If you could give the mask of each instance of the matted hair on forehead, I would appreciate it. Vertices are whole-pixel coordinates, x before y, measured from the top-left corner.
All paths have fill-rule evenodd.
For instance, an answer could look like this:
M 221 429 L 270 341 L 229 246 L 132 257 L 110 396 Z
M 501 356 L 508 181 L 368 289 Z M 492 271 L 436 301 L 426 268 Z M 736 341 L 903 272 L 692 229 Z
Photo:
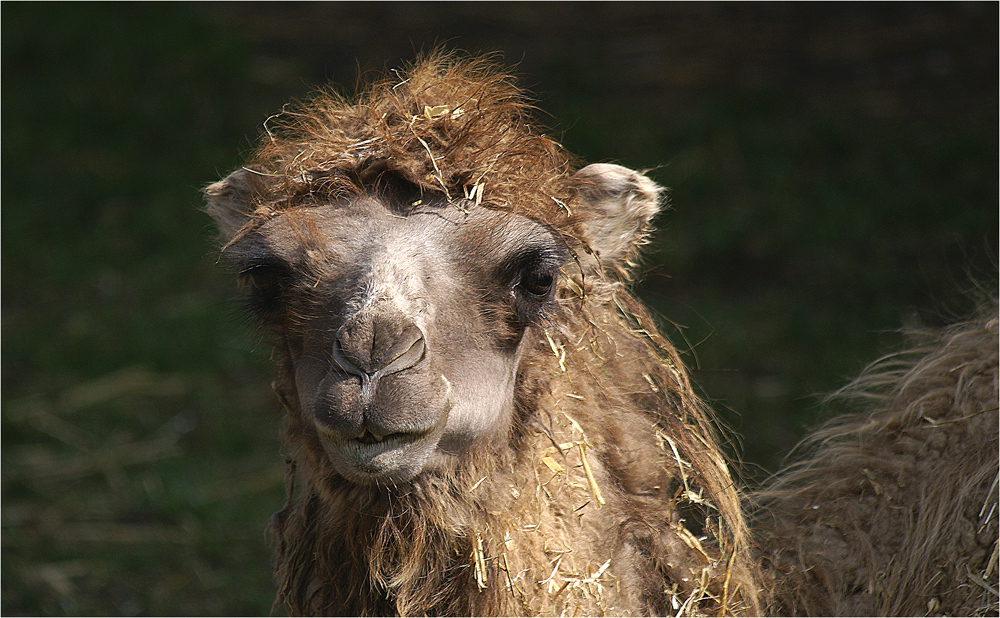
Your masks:
M 261 204 L 275 210 L 356 193 L 368 188 L 373 177 L 387 174 L 405 181 L 422 193 L 443 197 L 447 200 L 468 199 L 492 208 L 510 210 L 555 227 L 572 227 L 569 204 L 574 198 L 573 182 L 574 160 L 557 142 L 542 133 L 530 114 L 534 108 L 510 75 L 500 70 L 490 57 L 464 58 L 437 50 L 386 79 L 370 85 L 350 99 L 328 88 L 319 91 L 305 102 L 291 104 L 265 122 L 266 137 L 247 165 L 260 173 L 267 189 L 258 197 Z

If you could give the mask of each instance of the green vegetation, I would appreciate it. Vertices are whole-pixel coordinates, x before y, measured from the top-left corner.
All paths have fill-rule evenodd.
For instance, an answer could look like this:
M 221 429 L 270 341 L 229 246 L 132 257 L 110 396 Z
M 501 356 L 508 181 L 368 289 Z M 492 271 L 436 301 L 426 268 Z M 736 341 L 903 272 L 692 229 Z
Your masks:
M 232 315 L 230 282 L 214 263 L 212 233 L 200 207 L 199 187 L 236 163 L 238 152 L 268 108 L 246 84 L 245 45 L 179 7 L 125 5 L 117 8 L 74 5 L 54 7 L 4 6 L 3 37 L 3 613 L 10 614 L 126 615 L 131 614 L 260 614 L 268 611 L 274 593 L 263 526 L 282 501 L 279 412 L 267 387 L 266 352 Z
M 692 58 L 686 39 L 651 39 L 672 17 L 620 17 L 621 40 L 579 26 L 612 10 L 600 3 L 586 19 L 568 6 L 542 5 L 537 20 L 520 21 L 521 4 L 433 20 L 448 7 L 418 5 L 422 15 L 408 16 L 404 4 L 365 17 L 362 5 L 305 5 L 281 22 L 270 5 L 3 5 L 2 182 L 2 610 L 4 614 L 266 614 L 274 597 L 265 521 L 283 503 L 280 408 L 270 391 L 266 344 L 239 317 L 231 277 L 220 268 L 198 189 L 236 166 L 268 115 L 327 76 L 353 86 L 353 56 L 365 67 L 396 63 L 397 54 L 455 36 L 455 47 L 488 48 L 470 36 L 486 31 L 518 66 L 568 148 L 589 161 L 608 160 L 650 169 L 654 178 L 670 188 L 674 210 L 662 216 L 639 289 L 694 369 L 695 379 L 738 435 L 748 477 L 773 467 L 819 413 L 818 397 L 900 342 L 899 326 L 946 320 L 971 309 L 969 275 L 995 290 L 998 216 L 997 174 L 996 7 L 926 8 L 945 13 L 930 17 L 874 7 L 869 18 L 893 23 L 887 36 L 787 7 L 762 15 L 730 8 L 703 23 L 682 10 L 677 24 L 700 23 L 701 33 L 757 19 L 793 32 L 757 55 L 788 73 L 749 81 L 693 63 L 645 67 L 621 63 L 645 44 L 644 58 Z M 712 64 L 742 39 L 721 36 L 693 43 Z M 523 37 L 560 43 L 549 48 L 523 44 Z

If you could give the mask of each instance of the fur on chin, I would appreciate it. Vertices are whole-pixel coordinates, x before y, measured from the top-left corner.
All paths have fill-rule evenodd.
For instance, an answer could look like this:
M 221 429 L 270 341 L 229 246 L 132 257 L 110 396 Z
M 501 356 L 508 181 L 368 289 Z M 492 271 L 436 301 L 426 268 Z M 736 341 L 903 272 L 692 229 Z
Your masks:
M 283 603 L 294 615 L 407 615 L 411 614 L 466 615 L 497 613 L 502 605 L 496 594 L 478 589 L 470 556 L 475 543 L 474 529 L 488 527 L 488 516 L 467 502 L 468 486 L 461 487 L 468 474 L 449 478 L 438 473 L 424 472 L 407 482 L 393 485 L 382 483 L 362 485 L 351 482 L 336 474 L 318 480 L 299 470 L 292 459 L 287 471 L 288 503 L 272 518 L 271 529 L 278 541 L 276 567 L 280 588 L 276 606 Z M 300 481 L 305 485 L 297 497 L 295 487 Z M 479 591 L 471 595 L 456 594 L 462 591 Z M 512 608 L 503 613 L 520 613 Z

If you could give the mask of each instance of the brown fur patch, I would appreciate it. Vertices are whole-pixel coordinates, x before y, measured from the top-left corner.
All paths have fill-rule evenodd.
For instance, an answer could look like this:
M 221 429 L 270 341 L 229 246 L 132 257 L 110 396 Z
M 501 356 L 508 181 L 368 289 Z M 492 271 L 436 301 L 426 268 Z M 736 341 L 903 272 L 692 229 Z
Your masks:
M 863 414 L 839 419 L 812 435 L 805 447 L 809 454 L 781 474 L 772 485 L 759 494 L 755 524 L 774 583 L 771 612 L 789 615 L 998 615 L 997 583 L 998 347 L 997 311 L 995 304 L 977 320 L 937 333 L 920 333 L 921 344 L 906 353 L 886 358 L 836 395 L 868 411 Z

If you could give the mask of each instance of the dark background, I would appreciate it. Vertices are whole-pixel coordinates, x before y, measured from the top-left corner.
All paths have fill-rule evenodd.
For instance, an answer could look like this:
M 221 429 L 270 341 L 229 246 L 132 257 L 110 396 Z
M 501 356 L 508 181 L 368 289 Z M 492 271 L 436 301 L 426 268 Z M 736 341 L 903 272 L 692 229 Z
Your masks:
M 211 224 L 200 209 L 199 189 L 239 165 L 269 114 L 332 79 L 350 93 L 362 73 L 392 68 L 437 44 L 472 52 L 497 50 L 539 102 L 541 121 L 582 158 L 644 168 L 671 191 L 672 210 L 662 216 L 639 291 L 692 368 L 693 377 L 734 435 L 731 447 L 746 483 L 760 482 L 809 426 L 828 414 L 817 402 L 875 358 L 902 345 L 901 326 L 938 325 L 968 313 L 975 283 L 996 290 L 998 210 L 998 4 L 790 4 L 464 3 L 430 4 L 6 4 L 2 8 L 2 613 L 6 614 L 263 614 L 273 598 L 265 520 L 282 502 L 280 411 L 269 389 L 268 350 L 236 316 L 235 285 L 217 264 Z

